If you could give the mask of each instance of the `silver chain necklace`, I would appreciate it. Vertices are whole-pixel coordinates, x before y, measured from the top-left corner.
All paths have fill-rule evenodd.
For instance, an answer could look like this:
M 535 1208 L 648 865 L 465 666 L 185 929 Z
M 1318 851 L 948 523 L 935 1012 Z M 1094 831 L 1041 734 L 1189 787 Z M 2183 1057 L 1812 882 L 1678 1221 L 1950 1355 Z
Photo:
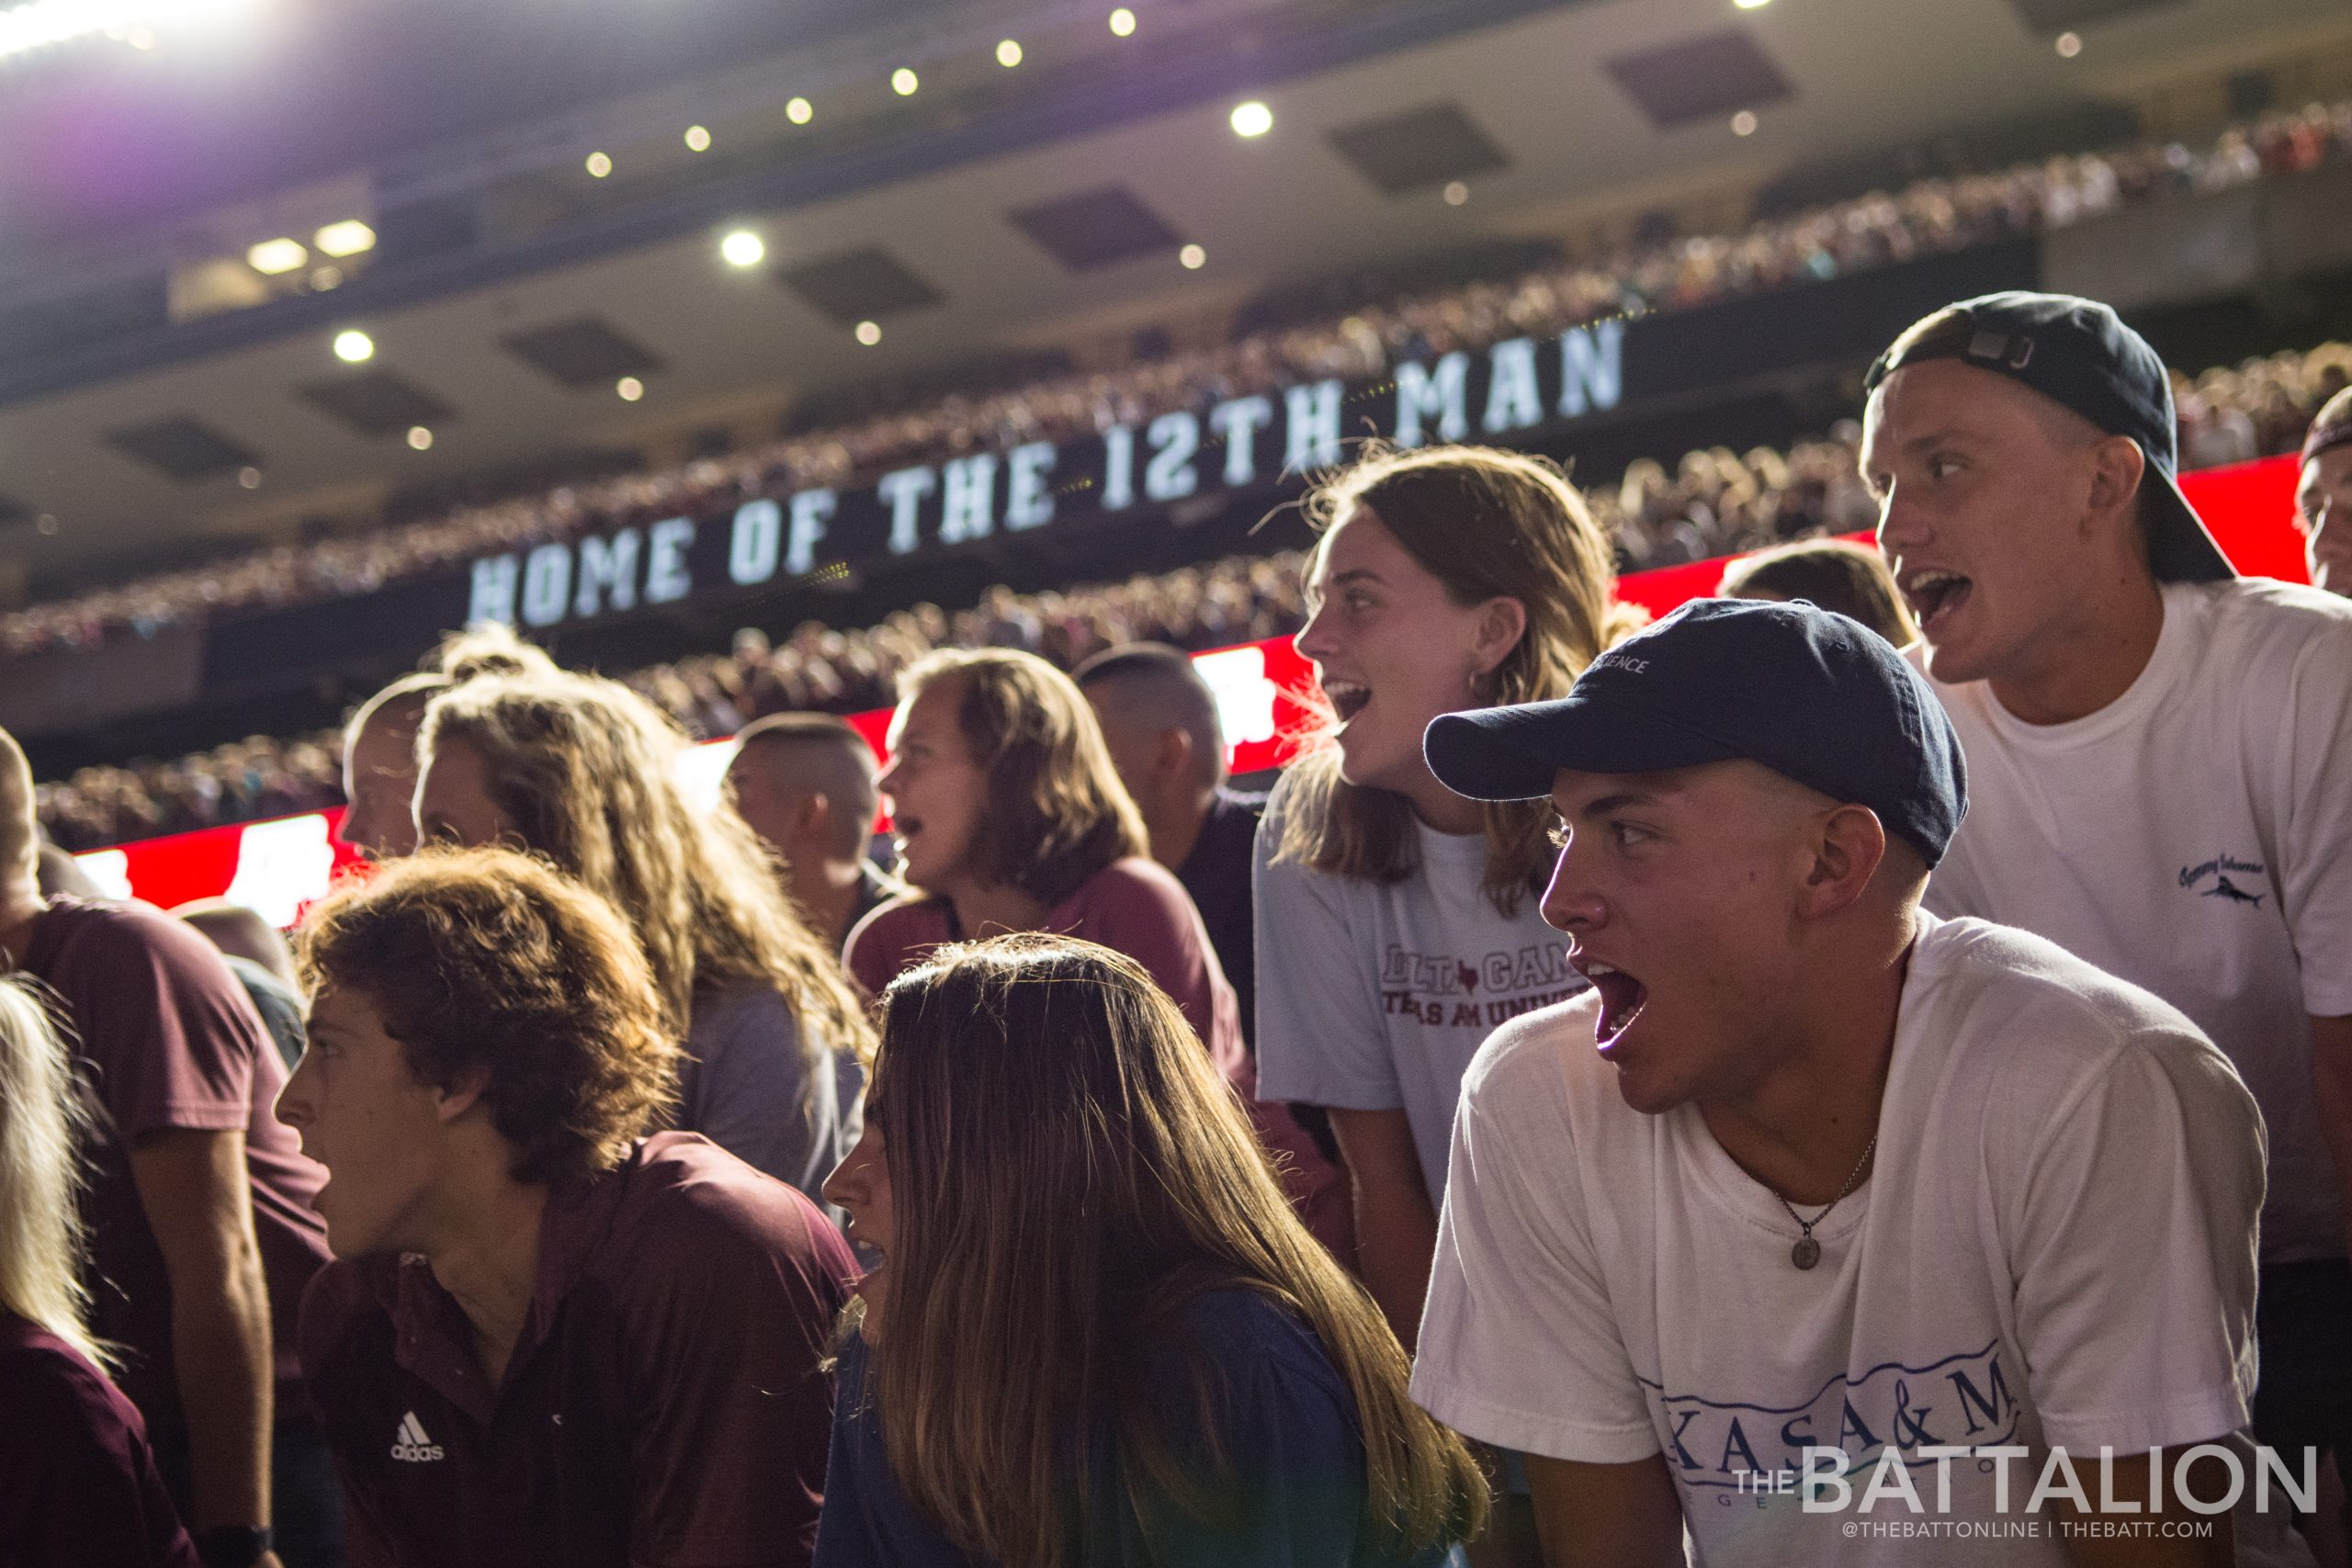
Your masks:
M 1878 1134 L 1874 1133 L 1846 1182 L 1827 1205 L 1808 1222 L 1775 1189 L 1768 1188 L 1792 1221 L 1799 1224 L 1802 1235 L 1791 1248 L 1791 1261 L 1802 1271 L 1815 1268 L 1821 1258 L 1821 1246 L 1813 1236 L 1814 1228 L 1826 1219 L 1829 1213 L 1856 1186 L 1875 1148 Z

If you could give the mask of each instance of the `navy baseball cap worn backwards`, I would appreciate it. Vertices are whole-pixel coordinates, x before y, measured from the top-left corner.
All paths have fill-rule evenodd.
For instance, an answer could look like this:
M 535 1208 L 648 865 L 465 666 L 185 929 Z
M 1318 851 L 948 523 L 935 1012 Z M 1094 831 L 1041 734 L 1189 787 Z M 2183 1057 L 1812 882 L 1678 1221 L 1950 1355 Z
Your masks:
M 1441 716 L 1425 733 L 1425 757 L 1437 778 L 1456 794 L 1488 802 L 1548 796 L 1560 769 L 1606 774 L 1659 772 L 1738 759 L 1750 760 L 1836 800 L 1870 807 L 1887 831 L 1909 841 L 1931 867 L 1939 862 L 1966 811 L 1965 767 L 1959 740 L 1937 699 L 1891 644 L 1855 620 L 1804 604 L 1708 598 L 1692 602 L 1595 659 L 1566 698 Z
M 2143 519 L 2153 574 L 2159 581 L 2221 581 L 2237 574 L 2178 487 L 2176 415 L 2169 378 L 2154 349 L 2105 304 L 2075 296 L 2014 291 L 1982 296 L 1947 307 L 1914 324 L 1872 365 L 1865 379 L 1866 394 L 1906 365 L 1950 358 L 2009 378 L 2077 414 L 2102 431 L 2133 439 L 2146 459 Z

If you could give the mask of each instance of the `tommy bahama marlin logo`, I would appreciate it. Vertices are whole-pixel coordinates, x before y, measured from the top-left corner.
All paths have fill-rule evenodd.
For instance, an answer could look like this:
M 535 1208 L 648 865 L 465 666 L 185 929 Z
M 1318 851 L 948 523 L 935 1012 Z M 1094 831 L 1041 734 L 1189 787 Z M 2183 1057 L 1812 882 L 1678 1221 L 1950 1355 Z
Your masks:
M 2199 864 L 2183 866 L 2178 873 L 2178 885 L 2185 889 L 2197 888 L 2199 897 L 2216 897 L 2260 908 L 2267 894 L 2253 891 L 2233 880 L 2232 872 L 2253 880 L 2267 877 L 2267 866 L 2264 863 L 2244 861 L 2223 853 Z M 2198 887 L 2210 877 L 2212 886 Z

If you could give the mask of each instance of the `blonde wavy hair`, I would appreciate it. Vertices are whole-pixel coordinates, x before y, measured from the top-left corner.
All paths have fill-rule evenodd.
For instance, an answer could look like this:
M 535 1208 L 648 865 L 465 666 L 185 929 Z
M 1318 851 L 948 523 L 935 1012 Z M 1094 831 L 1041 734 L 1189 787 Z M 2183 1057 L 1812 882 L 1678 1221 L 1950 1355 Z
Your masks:
M 798 1020 L 806 1092 L 814 1093 L 816 1055 L 828 1044 L 870 1056 L 872 1034 L 862 1000 L 781 889 L 767 849 L 729 803 L 707 809 L 688 798 L 676 773 L 677 758 L 690 744 L 683 730 L 637 694 L 610 679 L 557 671 L 480 674 L 433 698 L 419 732 L 420 773 L 442 745 L 471 748 L 486 764 L 490 796 L 524 844 L 618 908 L 635 927 L 673 1030 L 685 1034 L 696 987 L 743 982 L 765 983 L 780 992 Z
M 1305 1324 L 1351 1395 L 1364 1454 L 1366 1549 L 1398 1556 L 1476 1536 L 1488 1509 L 1487 1484 L 1463 1440 L 1411 1403 L 1407 1357 L 1371 1298 L 1300 1223 L 1247 1118 L 1176 1006 L 1133 958 L 1075 938 L 1030 933 L 939 948 L 888 986 L 868 1116 L 879 1132 L 897 1224 L 867 1383 L 893 1473 L 912 1500 L 961 1550 L 995 1562 L 1053 1568 L 1085 1561 L 1110 1522 L 1088 1517 L 1090 1435 L 1109 1429 L 1112 1472 L 1145 1536 L 1216 1513 L 1216 1494 L 1247 1483 L 1212 1440 L 1232 1371 L 1185 1335 L 1185 1306 L 1204 1291 L 1253 1291 Z M 1193 1398 L 1154 1404 L 1136 1346 L 1159 1341 L 1187 1362 Z
M 74 1080 L 68 1051 L 31 980 L 17 975 L 0 976 L 0 1305 L 61 1338 L 101 1368 L 112 1367 L 111 1357 L 87 1330 L 88 1292 L 82 1276 L 84 1233 L 79 1201 L 83 1181 L 80 1149 L 89 1116 Z
M 1517 705 L 1563 697 L 1598 653 L 1647 622 L 1646 613 L 1614 600 L 1616 575 L 1612 547 L 1561 468 L 1546 459 L 1500 449 L 1453 446 L 1407 451 L 1375 447 L 1316 487 L 1302 504 L 1319 537 L 1303 570 L 1310 579 L 1337 526 L 1359 512 L 1374 517 L 1460 606 L 1473 606 L 1500 596 L 1517 600 L 1526 610 L 1526 631 L 1475 693 L 1481 707 Z M 1328 738 L 1329 714 L 1291 773 L 1276 859 L 1382 884 L 1403 881 L 1418 869 L 1418 842 L 1410 805 L 1399 793 L 1346 783 Z M 1547 802 L 1487 803 L 1481 808 L 1488 849 L 1482 886 L 1499 913 L 1510 917 L 1550 867 Z

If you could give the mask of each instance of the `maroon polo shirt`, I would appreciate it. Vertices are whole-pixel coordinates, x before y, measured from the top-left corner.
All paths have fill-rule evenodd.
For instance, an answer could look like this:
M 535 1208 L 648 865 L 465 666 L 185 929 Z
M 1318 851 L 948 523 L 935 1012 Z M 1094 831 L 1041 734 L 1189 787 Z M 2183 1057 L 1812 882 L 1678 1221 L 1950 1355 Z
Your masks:
M 310 1207 L 325 1172 L 300 1154 L 297 1135 L 272 1113 L 288 1070 L 243 988 L 217 950 L 199 932 L 145 904 L 89 901 L 60 895 L 33 923 L 21 967 L 48 985 L 62 1000 L 74 1055 L 98 1113 L 90 1155 L 93 1174 L 82 1201 L 89 1236 L 94 1335 L 124 1349 L 120 1385 L 153 1426 L 182 1423 L 172 1354 L 170 1287 L 164 1263 L 133 1179 L 129 1155 L 144 1138 L 166 1129 L 243 1132 L 255 1228 L 271 1303 L 281 1393 L 292 1397 L 294 1328 L 303 1289 L 328 1257 L 323 1224 Z
M 832 1417 L 832 1379 L 820 1366 L 857 1269 L 843 1239 L 804 1196 L 695 1134 L 667 1132 L 642 1142 L 617 1170 L 552 1189 L 540 1226 L 537 1288 L 500 1387 L 485 1385 L 468 1319 L 420 1256 L 341 1259 L 319 1273 L 303 1303 L 300 1341 L 306 1381 L 344 1481 L 352 1568 L 506 1568 L 524 1562 L 611 1568 L 665 1564 L 804 1568 L 813 1549 Z
M 0 1307 L 0 1562 L 11 1568 L 85 1568 L 98 1563 L 128 1568 L 198 1568 L 198 1560 L 153 1463 L 138 1410 L 96 1368 L 64 1340 Z

